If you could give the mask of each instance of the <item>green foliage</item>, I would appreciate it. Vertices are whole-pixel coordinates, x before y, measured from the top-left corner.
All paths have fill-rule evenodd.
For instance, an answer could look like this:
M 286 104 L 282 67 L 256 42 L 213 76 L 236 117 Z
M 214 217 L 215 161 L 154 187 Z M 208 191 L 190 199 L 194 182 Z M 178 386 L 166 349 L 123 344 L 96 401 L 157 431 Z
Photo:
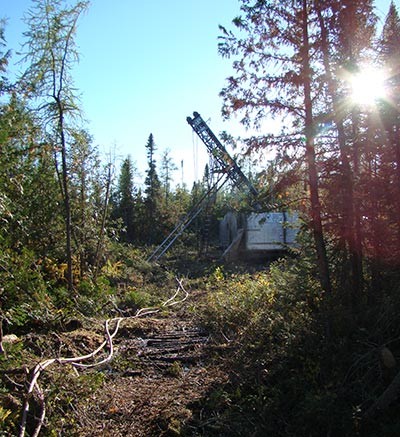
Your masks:
M 6 350 L 6 355 L 0 355 L 0 367 L 3 371 L 8 368 L 16 368 L 20 367 L 24 364 L 26 364 L 27 360 L 33 357 L 27 356 L 26 351 L 24 347 L 24 343 L 22 341 L 18 341 L 13 343 L 7 344 L 5 348 Z
M 13 408 L 10 404 L 10 408 L 6 408 L 0 405 L 0 437 L 7 437 L 13 434 L 18 422 L 19 418 L 19 412 Z M 7 403 L 7 398 L 6 396 L 3 402 Z
M 0 278 L 2 285 L 0 292 L 1 305 L 7 321 L 11 326 L 18 327 L 22 327 L 30 321 L 37 320 L 43 320 L 45 316 L 52 308 L 51 298 L 47 295 L 47 291 L 49 284 L 42 272 L 35 255 L 33 252 L 25 248 L 20 251 L 16 251 L 5 248 L 0 256 L 0 262 L 2 267 L 0 271 Z
M 134 185 L 134 176 L 138 170 L 134 166 L 130 156 L 129 156 L 123 161 L 118 181 L 118 185 L 113 197 L 113 209 L 112 216 L 116 219 L 121 219 L 123 226 L 120 235 L 121 241 L 133 243 L 138 236 L 138 218 L 139 210 L 137 207 L 138 196 L 137 189 Z
M 146 146 L 148 167 L 146 171 L 145 186 L 144 216 L 143 217 L 142 230 L 143 234 L 142 241 L 148 244 L 156 243 L 161 241 L 160 229 L 161 221 L 161 209 L 160 211 L 162 193 L 161 192 L 161 184 L 158 176 L 155 156 L 156 146 L 153 135 L 150 134 Z
M 168 368 L 166 374 L 172 377 L 178 378 L 182 376 L 184 371 L 184 370 L 181 363 L 177 361 L 174 361 Z
M 128 288 L 125 292 L 119 293 L 118 300 L 118 307 L 122 309 L 128 309 L 134 312 L 139 309 L 149 307 L 156 305 L 160 301 L 156 297 L 148 292 L 132 288 Z
M 214 331 L 218 331 L 228 336 L 240 334 L 242 329 L 247 326 L 257 317 L 263 306 L 273 302 L 274 298 L 274 293 L 269 287 L 269 275 L 261 273 L 255 276 L 247 275 L 233 275 L 225 279 L 221 268 L 217 267 L 211 275 L 208 284 L 209 297 L 204 320 L 208 327 L 212 327 Z
M 53 436 L 62 434 L 67 435 L 73 435 L 74 431 L 80 425 L 77 421 L 76 416 L 70 413 L 71 409 L 73 411 L 77 403 L 85 399 L 89 402 L 94 392 L 100 388 L 104 381 L 104 373 L 96 371 L 82 374 L 77 377 L 76 373 L 72 371 L 72 369 L 67 367 L 61 372 L 54 372 L 47 384 L 51 383 L 51 389 L 47 391 L 46 407 L 49 420 L 42 432 L 44 436 Z
M 325 309 L 322 303 L 322 294 L 311 260 L 305 257 L 281 260 L 271 265 L 270 271 L 251 274 L 223 274 L 219 267 L 209 276 L 207 305 L 202 310 L 201 320 L 217 339 L 227 345 L 224 367 L 232 368 L 231 382 L 217 393 L 213 393 L 204 405 L 210 413 L 219 415 L 219 424 L 213 432 L 211 428 L 204 431 L 208 435 L 243 435 L 316 436 L 325 435 L 338 420 L 341 429 L 352 429 L 352 411 L 340 388 L 340 373 L 344 369 L 339 365 L 336 375 L 332 376 L 328 343 L 325 336 Z
M 22 402 L 19 397 L 19 389 L 4 376 L 7 370 L 29 368 L 32 362 L 37 359 L 25 346 L 22 340 L 12 343 L 8 343 L 4 345 L 6 354 L 0 354 L 0 369 L 1 373 L 0 384 L 0 436 L 7 436 L 16 435 L 15 431 L 19 422 L 22 406 Z M 19 382 L 21 384 L 25 383 L 26 374 L 24 372 L 20 374 L 17 373 L 12 379 Z
M 395 435 L 397 429 L 396 414 L 398 407 L 394 404 L 375 419 L 366 422 L 361 418 L 364 411 L 387 387 L 393 375 L 388 379 L 379 356 L 382 345 L 386 344 L 395 357 L 399 357 L 400 349 L 398 274 L 388 269 L 381 276 L 385 296 L 375 306 L 359 303 L 363 311 L 355 318 L 350 318 L 339 280 L 334 279 L 335 288 L 332 296 L 327 296 L 322 292 L 317 276 L 312 248 L 304 244 L 295 257 L 280 260 L 272 264 L 268 271 L 249 274 L 229 273 L 219 266 L 210 272 L 207 283 L 208 293 L 206 305 L 197 307 L 201 321 L 212 334 L 214 340 L 224 345 L 216 360 L 226 369 L 230 370 L 230 382 L 212 391 L 202 403 L 202 420 L 196 423 L 204 436 L 260 436 L 268 435 L 305 437 L 327 435 L 362 436 Z
M 38 259 L 34 252 L 24 248 L 18 252 L 6 248 L 0 255 L 0 261 L 2 268 L 0 272 L 0 278 L 2 285 L 0 296 L 3 314 L 7 323 L 7 329 L 15 333 L 33 330 L 47 330 L 51 328 L 61 328 L 70 318 L 79 317 L 83 314 L 88 316 L 98 315 L 110 309 L 109 300 L 111 289 L 108 279 L 104 276 L 98 277 L 96 282 L 89 278 L 79 282 L 76 287 L 76 293 L 73 297 L 66 287 L 64 274 L 65 270 L 65 264 L 58 264 L 50 258 Z

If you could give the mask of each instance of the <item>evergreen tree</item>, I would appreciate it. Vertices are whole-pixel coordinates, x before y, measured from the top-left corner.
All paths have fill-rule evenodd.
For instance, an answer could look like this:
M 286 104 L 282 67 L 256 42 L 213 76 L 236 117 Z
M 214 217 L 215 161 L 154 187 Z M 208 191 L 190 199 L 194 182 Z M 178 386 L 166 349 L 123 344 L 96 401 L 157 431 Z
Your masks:
M 392 1 L 383 29 L 379 44 L 379 57 L 386 75 L 387 93 L 386 100 L 382 102 L 380 114 L 385 128 L 389 149 L 394 152 L 394 159 L 396 163 L 396 169 L 397 189 L 400 189 L 400 116 L 399 112 L 400 106 L 400 100 L 399 96 L 400 86 L 400 20 L 398 12 Z
M 0 195 L 3 201 L 4 223 L 8 226 L 3 226 L 2 230 L 7 236 L 9 247 L 17 249 L 26 246 L 37 251 L 39 256 L 48 255 L 54 248 L 54 242 L 60 239 L 58 223 L 61 215 L 57 209 L 57 204 L 60 200 L 57 181 L 52 160 L 52 150 L 42 140 L 39 127 L 32 118 L 32 114 L 23 102 L 12 96 L 9 102 L 3 105 L 0 111 L 0 134 L 2 138 L 0 160 Z
M 156 167 L 155 153 L 157 149 L 152 134 L 150 134 L 145 147 L 147 152 L 147 159 L 148 167 L 146 171 L 145 186 L 145 201 L 144 205 L 145 211 L 145 224 L 144 222 L 145 230 L 144 234 L 147 243 L 151 244 L 159 240 L 160 236 L 160 220 L 161 186 Z
M 170 150 L 166 149 L 163 153 L 161 159 L 161 165 L 160 174 L 162 186 L 164 193 L 164 200 L 166 208 L 168 208 L 169 199 L 171 190 L 171 182 L 173 179 L 173 172 L 177 170 L 177 167 L 173 161 L 170 155 Z
M 315 6 L 320 37 L 320 48 L 326 85 L 326 119 L 331 125 L 331 130 L 336 129 L 337 138 L 326 143 L 338 153 L 333 156 L 331 155 L 324 165 L 324 172 L 329 176 L 324 186 L 329 193 L 328 199 L 329 213 L 335 223 L 332 227 L 339 240 L 338 245 L 344 249 L 342 253 L 346 258 L 348 252 L 351 271 L 341 276 L 351 277 L 352 302 L 354 309 L 359 301 L 362 288 L 362 251 L 361 216 L 358 189 L 361 147 L 360 128 L 357 113 L 357 108 L 348 95 L 349 84 L 346 78 L 351 78 L 361 69 L 371 45 L 375 30 L 376 17 L 373 12 L 372 0 L 346 1 L 341 2 L 333 1 L 317 2 Z M 349 263 L 344 262 L 344 267 Z
M 69 169 L 71 206 L 73 239 L 77 262 L 77 269 L 81 278 L 88 274 L 92 266 L 96 264 L 96 254 L 99 240 L 103 231 L 103 220 L 108 201 L 107 187 L 110 182 L 108 168 L 103 169 L 97 150 L 93 147 L 90 135 L 84 130 L 71 130 L 71 142 L 68 165 Z
M 10 51 L 6 49 L 6 43 L 4 35 L 5 29 L 5 20 L 0 18 L 0 73 L 2 74 L 0 77 L 0 96 L 7 90 L 8 82 L 6 75 L 3 74 L 6 73 L 8 64 L 10 57 Z
M 368 127 L 370 142 L 368 150 L 368 178 L 364 173 L 363 186 L 365 194 L 363 198 L 365 207 L 363 214 L 369 217 L 368 223 L 370 225 L 365 233 L 367 240 L 367 246 L 372 248 L 369 255 L 373 281 L 373 288 L 371 295 L 375 301 L 377 296 L 381 296 L 384 291 L 384 283 L 381 279 L 383 273 L 389 266 L 398 265 L 398 260 L 400 253 L 400 204 L 392 199 L 399 199 L 400 193 L 400 100 L 399 96 L 400 86 L 400 47 L 400 20 L 398 12 L 392 1 L 383 28 L 382 33 L 378 41 L 378 62 L 386 78 L 386 97 L 379 102 L 379 121 L 375 123 L 369 123 Z
M 233 113 L 243 113 L 242 123 L 258 127 L 264 118 L 278 116 L 286 119 L 285 126 L 279 136 L 263 135 L 246 140 L 249 151 L 276 147 L 278 162 L 286 162 L 298 176 L 305 167 L 308 181 L 309 210 L 317 255 L 321 284 L 327 292 L 330 288 L 328 261 L 324 240 L 327 231 L 344 256 L 342 278 L 349 277 L 353 307 L 359 304 L 362 290 L 363 243 L 362 220 L 370 214 L 365 209 L 365 158 L 371 150 L 368 137 L 376 136 L 368 126 L 370 120 L 364 108 L 349 99 L 350 78 L 362 70 L 371 57 L 376 20 L 372 0 L 325 0 L 320 2 L 302 1 L 294 2 L 288 1 L 276 2 L 264 1 L 242 1 L 242 15 L 233 21 L 238 30 L 237 34 L 224 28 L 219 48 L 221 55 L 232 57 L 235 75 L 229 78 L 227 85 L 221 92 L 224 101 L 223 113 L 227 118 Z
M 136 237 L 135 226 L 135 199 L 134 176 L 136 170 L 130 156 L 128 156 L 123 162 L 118 181 L 118 186 L 116 196 L 116 202 L 114 214 L 114 217 L 122 219 L 123 229 L 122 240 L 129 243 L 133 243 Z
M 312 6 L 305 0 L 298 2 L 286 1 L 276 2 L 267 0 L 250 2 L 242 0 L 241 9 L 244 15 L 234 19 L 233 23 L 238 29 L 238 35 L 221 27 L 223 34 L 219 48 L 221 55 L 235 58 L 233 65 L 236 74 L 228 79 L 228 85 L 220 92 L 224 102 L 223 113 L 226 117 L 238 112 L 243 114 L 242 123 L 248 126 L 253 125 L 257 128 L 264 117 L 283 115 L 293 122 L 292 133 L 280 136 L 279 147 L 288 149 L 294 146 L 303 150 L 308 169 L 311 227 L 313 231 L 317 255 L 319 275 L 322 287 L 328 293 L 331 289 L 328 262 L 323 232 L 318 170 L 316 156 L 316 100 L 321 92 L 318 82 L 318 74 L 320 70 L 314 60 L 318 38 L 311 23 Z M 259 142 L 265 144 L 264 138 Z

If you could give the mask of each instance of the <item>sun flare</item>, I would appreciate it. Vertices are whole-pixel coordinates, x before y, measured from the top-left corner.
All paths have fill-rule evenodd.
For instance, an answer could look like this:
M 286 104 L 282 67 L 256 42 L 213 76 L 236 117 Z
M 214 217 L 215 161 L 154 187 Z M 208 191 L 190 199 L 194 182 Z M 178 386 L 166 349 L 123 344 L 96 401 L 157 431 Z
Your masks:
M 363 105 L 374 105 L 377 101 L 386 97 L 385 76 L 382 70 L 371 67 L 365 67 L 358 72 L 358 73 L 351 75 L 349 79 L 351 100 L 356 104 Z

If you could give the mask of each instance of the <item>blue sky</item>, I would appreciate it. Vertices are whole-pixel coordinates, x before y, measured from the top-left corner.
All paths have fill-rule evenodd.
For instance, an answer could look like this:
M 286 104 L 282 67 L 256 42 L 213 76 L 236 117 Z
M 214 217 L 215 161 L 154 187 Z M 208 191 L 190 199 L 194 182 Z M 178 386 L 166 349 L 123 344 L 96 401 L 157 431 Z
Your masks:
M 153 133 L 159 155 L 168 147 L 177 166 L 184 160 L 184 180 L 190 184 L 196 178 L 202 176 L 204 165 L 207 160 L 205 148 L 194 138 L 185 118 L 197 110 L 206 119 L 212 118 L 210 122 L 216 133 L 227 128 L 221 120 L 219 92 L 224 84 L 224 80 L 230 73 L 230 63 L 219 56 L 217 50 L 218 24 L 228 25 L 239 9 L 237 0 L 203 0 L 199 1 L 173 0 L 92 0 L 89 10 L 80 20 L 77 38 L 81 62 L 75 67 L 74 80 L 80 94 L 83 110 L 89 123 L 87 128 L 102 151 L 114 150 L 119 160 L 130 154 L 143 174 L 146 167 L 146 154 L 145 147 L 149 134 Z M 18 51 L 24 27 L 21 18 L 32 3 L 28 0 L 0 0 L 3 4 L 2 15 L 8 17 L 6 36 L 9 47 Z M 182 178 L 180 169 L 175 175 L 178 181 Z
M 190 126 L 186 122 L 186 117 L 196 110 L 207 120 L 216 134 L 223 130 L 236 134 L 241 130 L 235 122 L 223 122 L 220 114 L 221 100 L 217 95 L 224 85 L 225 79 L 232 73 L 230 61 L 219 56 L 217 51 L 218 25 L 230 26 L 231 21 L 239 12 L 239 2 L 235 0 L 92 0 L 89 10 L 80 20 L 76 39 L 81 57 L 74 73 L 75 85 L 81 95 L 82 108 L 88 123 L 87 129 L 102 152 L 114 151 L 119 161 L 130 154 L 143 176 L 146 165 L 145 147 L 149 134 L 153 133 L 159 155 L 167 148 L 171 150 L 171 155 L 179 169 L 182 159 L 184 180 L 190 187 L 193 181 L 201 177 L 207 160 L 205 148 L 192 133 Z M 25 28 L 21 18 L 31 5 L 31 0 L 0 0 L 2 5 L 0 16 L 8 18 L 6 33 L 8 47 L 17 52 L 23 39 L 22 33 Z M 380 0 L 376 2 L 378 15 L 383 19 L 386 14 L 391 0 Z M 181 169 L 176 172 L 176 181 L 181 182 Z

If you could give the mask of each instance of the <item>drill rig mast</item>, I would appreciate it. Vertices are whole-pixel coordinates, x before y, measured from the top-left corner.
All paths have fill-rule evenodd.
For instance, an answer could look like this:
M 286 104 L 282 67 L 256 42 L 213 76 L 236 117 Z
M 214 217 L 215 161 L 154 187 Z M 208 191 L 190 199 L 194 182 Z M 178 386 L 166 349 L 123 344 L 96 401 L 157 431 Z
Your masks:
M 229 154 L 226 149 L 212 131 L 197 111 L 193 113 L 193 118 L 187 116 L 187 122 L 198 135 L 205 145 L 210 156 L 216 164 L 217 168 L 216 172 L 226 173 L 227 177 L 233 182 L 236 187 L 241 188 L 245 187 L 253 197 L 257 197 L 259 193 L 244 174 L 234 159 Z
M 242 189 L 245 188 L 250 194 L 256 198 L 258 196 L 258 192 L 244 174 L 234 159 L 229 154 L 226 149 L 212 131 L 202 118 L 198 112 L 193 112 L 193 118 L 187 117 L 188 123 L 204 143 L 211 158 L 213 159 L 215 167 L 214 171 L 219 174 L 218 180 L 209 189 L 189 212 L 149 257 L 147 261 L 158 261 L 199 214 L 207 205 L 210 200 L 225 184 L 229 180 L 237 187 Z

